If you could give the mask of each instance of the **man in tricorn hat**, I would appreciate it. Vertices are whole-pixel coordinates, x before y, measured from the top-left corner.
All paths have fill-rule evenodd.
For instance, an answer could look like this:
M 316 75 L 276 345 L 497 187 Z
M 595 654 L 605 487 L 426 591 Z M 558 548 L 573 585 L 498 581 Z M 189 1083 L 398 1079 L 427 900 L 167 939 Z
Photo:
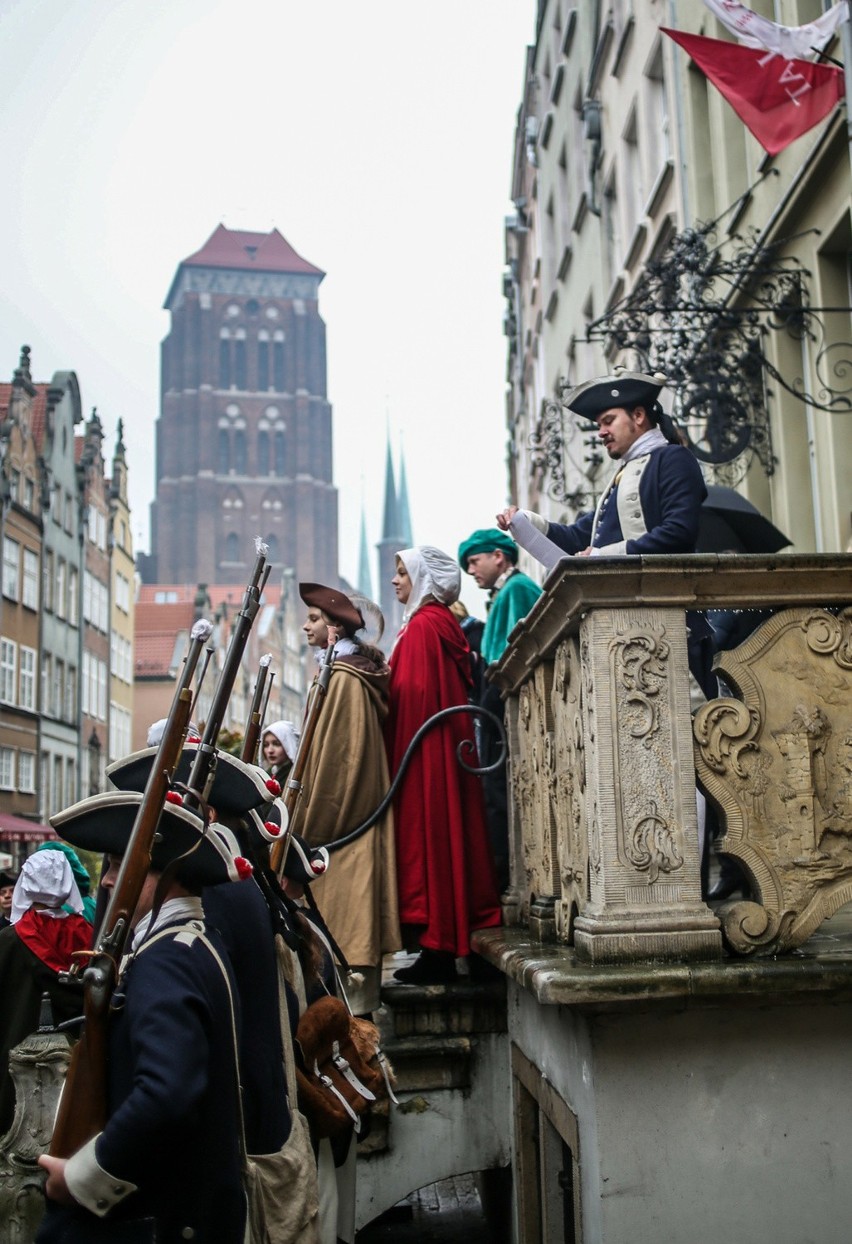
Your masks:
M 224 947 L 205 925 L 200 895 L 203 886 L 238 880 L 242 871 L 235 840 L 228 830 L 211 825 L 205 833 L 202 821 L 187 809 L 167 802 L 162 815 L 150 869 L 132 920 L 133 936 L 112 1002 L 108 1029 L 107 1118 L 103 1130 L 68 1159 L 44 1155 L 38 1161 L 47 1171 L 48 1210 L 36 1236 L 39 1244 L 68 1241 L 143 1239 L 214 1241 L 242 1239 L 245 1213 L 241 1173 L 238 1086 L 232 1007 L 235 986 L 227 967 Z M 130 791 L 94 796 L 51 818 L 52 827 L 74 846 L 107 854 L 109 864 L 100 884 L 112 889 L 143 797 Z M 164 874 L 170 864 L 178 871 Z
M 708 493 L 697 460 L 678 439 L 657 398 L 665 382 L 662 376 L 625 372 L 583 383 L 563 400 L 568 409 L 597 428 L 600 441 L 619 468 L 604 491 L 594 512 L 583 513 L 572 525 L 553 523 L 530 511 L 520 511 L 536 530 L 566 553 L 578 556 L 606 556 L 695 553 L 701 504 Z M 688 613 L 690 668 L 708 699 L 717 693 L 712 668 L 712 634 L 703 614 Z M 523 525 L 512 523 L 519 510 L 513 505 L 497 515 L 498 525 L 524 544 Z
M 459 545 L 458 556 L 461 567 L 474 578 L 478 586 L 489 593 L 488 613 L 480 647 L 483 662 L 486 667 L 500 659 L 508 643 L 509 635 L 519 620 L 527 614 L 541 593 L 540 587 L 517 567 L 518 546 L 509 534 L 495 527 L 475 531 Z M 505 891 L 509 884 L 508 814 L 505 759 L 499 768 L 483 775 L 482 780 L 489 836 L 499 892 Z M 494 727 L 486 719 L 479 733 L 480 762 L 489 767 L 497 761 L 500 751 L 500 741 Z M 503 707 L 501 696 L 493 684 L 483 679 L 478 703 L 502 719 Z

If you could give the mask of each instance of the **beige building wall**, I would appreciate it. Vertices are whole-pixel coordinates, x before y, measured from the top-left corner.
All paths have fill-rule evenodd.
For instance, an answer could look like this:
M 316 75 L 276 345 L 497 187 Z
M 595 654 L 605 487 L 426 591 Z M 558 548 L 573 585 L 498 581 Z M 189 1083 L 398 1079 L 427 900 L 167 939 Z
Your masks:
M 661 25 L 716 38 L 730 38 L 700 0 L 614 0 L 597 5 L 545 0 L 540 4 L 535 47 L 528 49 L 526 81 L 515 140 L 512 195 L 517 209 L 506 229 L 507 421 L 511 443 L 510 492 L 516 503 L 568 521 L 591 506 L 609 474 L 588 434 L 577 429 L 557 402 L 561 389 L 635 360 L 604 354 L 600 343 L 587 341 L 587 327 L 633 288 L 676 231 L 720 216 L 751 188 L 751 193 L 721 221 L 716 238 L 723 248 L 733 246 L 732 235 L 754 229 L 765 242 L 797 237 L 785 247 L 809 272 L 811 306 L 841 308 L 823 316 L 829 341 L 768 333 L 765 352 L 786 378 L 816 395 L 826 388 L 845 391 L 849 378 L 835 363 L 851 356 L 850 291 L 850 162 L 842 107 L 775 158 L 769 157 L 684 51 L 660 31 Z M 775 465 L 771 474 L 755 459 L 738 488 L 795 541 L 795 551 L 843 551 L 852 536 L 852 414 L 810 411 L 806 402 L 769 381 L 766 400 Z M 752 0 L 751 9 L 786 25 L 801 25 L 823 11 L 819 0 Z M 835 345 L 829 354 L 819 361 L 823 344 Z

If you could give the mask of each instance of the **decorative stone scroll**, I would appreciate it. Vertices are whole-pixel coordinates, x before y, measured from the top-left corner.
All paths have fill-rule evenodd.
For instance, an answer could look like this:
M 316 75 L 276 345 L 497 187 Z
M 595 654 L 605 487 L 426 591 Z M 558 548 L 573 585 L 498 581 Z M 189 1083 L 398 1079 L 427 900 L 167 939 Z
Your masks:
M 828 916 L 852 899 L 852 607 L 836 613 L 820 608 L 795 608 L 774 614 L 734 651 L 724 653 L 717 664 L 720 675 L 738 698 L 724 698 L 707 703 L 695 716 L 695 761 L 699 778 L 719 810 L 726 830 L 720 848 L 740 861 L 752 881 L 754 901 L 733 901 L 719 909 L 725 939 L 733 950 L 743 954 L 775 954 L 801 945 Z

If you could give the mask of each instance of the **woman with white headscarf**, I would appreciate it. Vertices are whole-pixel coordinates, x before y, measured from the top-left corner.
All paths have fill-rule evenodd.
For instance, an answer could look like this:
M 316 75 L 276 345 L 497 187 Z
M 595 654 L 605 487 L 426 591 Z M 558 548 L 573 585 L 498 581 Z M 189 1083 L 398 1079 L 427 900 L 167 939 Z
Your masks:
M 487 834 L 480 780 L 460 767 L 456 752 L 461 741 L 473 739 L 473 722 L 464 714 L 454 714 L 426 735 L 412 758 L 395 803 L 400 918 L 409 944 L 418 943 L 421 953 L 410 967 L 397 970 L 396 979 L 405 983 L 442 983 L 456 978 L 455 958 L 469 955 L 469 931 L 502 923 Z M 461 581 L 457 560 L 429 545 L 399 551 L 393 586 L 404 607 L 403 624 L 391 657 L 390 714 L 386 728 L 390 772 L 395 774 L 411 739 L 428 718 L 439 710 L 467 703 L 472 678 L 467 640 L 449 607 L 459 596 Z
M 0 996 L 4 1000 L 0 1012 L 0 1136 L 11 1126 L 14 1110 L 14 1090 L 8 1071 L 8 1052 L 38 1028 L 41 998 L 44 991 L 50 995 L 55 1023 L 67 1020 L 81 1013 L 81 1000 L 78 987 L 60 984 L 58 973 L 71 967 L 74 952 L 91 948 L 92 928 L 81 914 L 83 903 L 68 860 L 61 851 L 39 851 L 26 860 L 17 879 L 12 900 L 11 925 L 0 932 Z M 70 913 L 63 910 L 63 905 L 72 908 Z

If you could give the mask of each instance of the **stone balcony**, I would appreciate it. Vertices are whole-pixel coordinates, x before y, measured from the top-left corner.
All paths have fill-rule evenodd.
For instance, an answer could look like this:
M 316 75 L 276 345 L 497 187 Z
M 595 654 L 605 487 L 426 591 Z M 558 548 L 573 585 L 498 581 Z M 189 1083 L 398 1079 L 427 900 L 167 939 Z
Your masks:
M 852 894 L 852 556 L 699 556 L 566 559 L 553 569 L 536 606 L 514 631 L 510 645 L 492 676 L 506 699 L 510 755 L 512 887 L 504 899 L 507 923 L 525 925 L 534 940 L 571 946 L 577 963 L 714 961 L 728 948 L 742 954 L 776 954 L 799 945 Z M 721 654 L 717 666 L 725 692 L 692 714 L 684 612 L 726 608 L 775 611 L 737 650 Z M 739 859 L 752 883 L 752 899 L 712 912 L 701 897 L 698 786 L 708 794 L 726 832 L 720 846 Z

